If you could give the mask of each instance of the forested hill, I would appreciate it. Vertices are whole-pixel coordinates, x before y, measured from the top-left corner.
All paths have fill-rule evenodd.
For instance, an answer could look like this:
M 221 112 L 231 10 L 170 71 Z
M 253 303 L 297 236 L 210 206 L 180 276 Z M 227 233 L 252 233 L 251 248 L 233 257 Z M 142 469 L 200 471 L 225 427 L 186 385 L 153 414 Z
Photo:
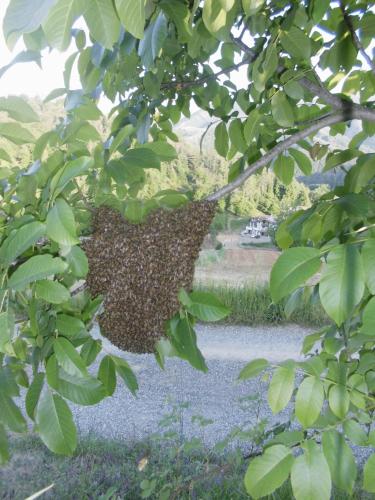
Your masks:
M 178 159 L 168 165 L 163 165 L 160 172 L 156 171 L 148 172 L 146 184 L 141 195 L 150 196 L 160 189 L 171 188 L 178 189 L 185 188 L 193 191 L 195 199 L 200 199 L 226 183 L 228 173 L 229 163 L 215 154 L 213 146 L 214 138 L 214 125 L 206 129 L 213 120 L 207 113 L 196 111 L 188 118 L 184 117 L 176 127 L 176 132 L 180 139 L 176 147 L 179 154 Z M 272 172 L 265 171 L 249 179 L 242 188 L 233 193 L 225 207 L 240 215 L 252 215 L 263 213 L 277 215 L 296 206 L 308 206 L 313 198 L 326 189 L 323 187 L 316 189 L 321 184 L 336 184 L 340 179 L 340 174 L 334 171 L 323 175 L 319 172 L 321 168 L 320 161 L 313 162 L 314 175 L 307 178 L 301 177 L 285 187 L 280 183 Z M 32 124 L 32 131 L 35 137 L 46 131 L 63 118 L 64 112 L 62 100 L 58 100 L 45 103 L 36 97 L 26 99 L 41 117 L 40 123 Z M 32 162 L 31 146 L 18 146 L 0 141 L 0 146 L 8 151 L 16 166 L 25 167 Z M 329 144 L 331 148 L 344 148 L 351 136 L 358 131 L 353 129 L 348 137 L 339 136 L 327 137 L 321 133 L 321 144 Z M 104 117 L 95 123 L 104 136 L 109 129 L 109 120 Z M 364 147 L 370 150 L 372 145 L 368 143 Z M 201 143 L 203 133 L 205 137 Z

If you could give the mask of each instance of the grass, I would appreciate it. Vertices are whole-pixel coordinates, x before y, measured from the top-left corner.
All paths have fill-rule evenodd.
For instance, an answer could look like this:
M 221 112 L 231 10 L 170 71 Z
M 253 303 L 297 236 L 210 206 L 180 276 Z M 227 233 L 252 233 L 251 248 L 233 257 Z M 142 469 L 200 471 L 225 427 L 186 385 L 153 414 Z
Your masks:
M 243 324 L 247 325 L 262 324 L 279 324 L 290 322 L 308 326 L 319 327 L 327 323 L 328 318 L 320 305 L 315 305 L 307 304 L 302 306 L 293 313 L 290 318 L 287 318 L 282 304 L 273 304 L 268 286 L 250 287 L 252 286 L 234 287 L 214 284 L 212 285 L 197 285 L 196 289 L 203 291 L 214 293 L 231 311 L 230 317 L 226 318 L 225 322 L 233 324 Z
M 256 240 L 253 242 L 246 242 L 240 243 L 240 247 L 243 248 L 264 248 L 273 249 L 277 248 L 275 246 L 272 242 L 268 241 L 258 242 Z
M 164 500 L 170 499 L 240 500 L 249 498 L 244 488 L 243 479 L 248 464 L 238 451 L 218 457 L 207 451 L 200 449 L 185 451 L 174 446 L 157 446 L 149 441 L 132 445 L 116 441 L 107 441 L 91 438 L 84 439 L 73 457 L 61 457 L 53 454 L 46 449 L 39 439 L 32 436 L 11 439 L 12 460 L 9 464 L 0 469 L 0 499 L 22 500 L 52 484 L 52 489 L 42 495 L 41 499 L 78 500 L 95 499 L 110 500 L 150 498 Z M 271 496 L 265 497 L 269 500 L 289 500 L 293 498 L 289 481 Z M 332 496 L 333 500 L 355 499 L 362 500 L 372 498 L 359 490 L 359 484 L 352 497 L 335 491 Z

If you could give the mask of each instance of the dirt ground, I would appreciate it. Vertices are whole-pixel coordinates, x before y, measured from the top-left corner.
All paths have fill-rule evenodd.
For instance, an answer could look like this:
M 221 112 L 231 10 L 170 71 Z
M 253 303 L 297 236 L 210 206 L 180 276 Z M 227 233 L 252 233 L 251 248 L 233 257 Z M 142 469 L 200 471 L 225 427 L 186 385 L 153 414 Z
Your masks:
M 241 248 L 240 245 L 243 239 L 237 234 L 221 234 L 217 237 L 223 244 L 223 249 L 218 251 L 214 250 L 202 250 L 200 258 L 196 265 L 195 282 L 205 284 L 227 284 L 233 286 L 266 283 L 269 279 L 271 268 L 279 255 L 279 251 L 275 249 L 265 248 Z M 258 239 L 253 241 L 260 243 Z

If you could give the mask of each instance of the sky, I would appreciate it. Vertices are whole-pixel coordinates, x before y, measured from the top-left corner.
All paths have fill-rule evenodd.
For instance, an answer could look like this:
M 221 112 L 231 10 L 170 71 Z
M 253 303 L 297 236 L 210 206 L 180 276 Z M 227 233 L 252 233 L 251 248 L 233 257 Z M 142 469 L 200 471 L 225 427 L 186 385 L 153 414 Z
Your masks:
M 63 87 L 63 76 L 64 62 L 73 49 L 64 53 L 54 50 L 50 52 L 44 51 L 42 61 L 43 69 L 40 69 L 36 63 L 28 63 L 16 64 L 6 72 L 0 80 L 0 96 L 24 94 L 24 95 L 46 97 L 50 91 L 56 88 Z M 9 63 L 16 54 L 25 49 L 21 40 L 17 44 L 13 52 L 9 51 L 4 40 L 2 28 L 3 20 L 9 0 L 0 0 L 0 67 Z M 76 82 L 72 81 L 73 87 L 79 87 L 76 76 Z

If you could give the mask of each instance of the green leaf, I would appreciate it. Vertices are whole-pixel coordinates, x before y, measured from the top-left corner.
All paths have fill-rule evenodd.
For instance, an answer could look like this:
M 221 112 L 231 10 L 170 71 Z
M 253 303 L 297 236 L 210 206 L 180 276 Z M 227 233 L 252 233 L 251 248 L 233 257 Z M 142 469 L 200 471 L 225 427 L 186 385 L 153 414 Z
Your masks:
M 177 158 L 177 153 L 174 147 L 170 144 L 164 141 L 153 141 L 155 142 L 150 142 L 142 145 L 142 148 L 149 149 L 155 153 L 162 162 L 168 162 L 173 160 Z
M 71 411 L 65 401 L 59 395 L 53 394 L 48 389 L 37 406 L 36 416 L 36 420 L 41 438 L 47 447 L 56 454 L 72 455 L 76 448 L 77 444 L 77 434 Z
M 273 96 L 271 100 L 271 105 L 272 113 L 273 117 L 277 124 L 285 128 L 293 126 L 294 122 L 294 116 L 293 109 L 286 96 L 285 93 L 279 90 Z
M 372 454 L 369 458 L 365 464 L 364 468 L 363 477 L 363 486 L 364 490 L 371 493 L 375 493 L 375 454 Z
M 0 247 L 0 261 L 4 266 L 8 266 L 20 256 L 24 252 L 36 243 L 39 239 L 45 235 L 46 229 L 45 224 L 35 221 L 21 226 L 19 229 L 13 230 Z
M 34 378 L 27 391 L 25 399 L 25 406 L 27 414 L 30 419 L 34 420 L 35 416 L 35 411 L 43 388 L 45 373 L 38 373 L 34 375 Z
M 24 33 L 31 33 L 35 31 L 43 21 L 54 2 L 54 0 L 11 0 L 6 11 L 3 23 L 3 30 L 5 39 L 8 47 L 12 50 L 20 36 Z
M 47 364 L 46 372 L 48 384 L 62 396 L 67 399 L 77 404 L 85 406 L 89 406 L 97 404 L 106 397 L 105 389 L 102 383 L 94 377 L 90 376 L 80 377 L 82 376 L 73 376 L 66 373 L 63 369 L 58 367 L 55 356 L 53 354 Z
M 295 408 L 296 417 L 304 428 L 310 427 L 315 423 L 321 411 L 324 400 L 324 388 L 319 378 L 312 376 L 310 376 L 305 378 L 299 387 L 296 395 Z
M 145 21 L 145 4 L 144 0 L 116 0 L 116 6 L 121 22 L 127 31 L 132 34 L 136 38 L 141 39 L 143 38 Z
M 331 251 L 328 255 L 327 262 L 323 269 L 319 287 L 319 291 L 321 302 L 328 315 L 340 326 L 352 313 L 355 307 L 360 301 L 363 295 L 365 286 L 364 279 L 364 274 L 361 256 L 355 246 L 350 244 L 346 245 L 341 245 Z
M 312 334 L 306 336 L 303 341 L 302 354 L 307 354 L 313 347 L 322 337 L 324 332 L 320 331 L 319 331 Z
M 10 96 L 6 97 L 0 97 L 0 111 L 5 111 L 12 118 L 18 121 L 26 123 L 39 121 L 39 116 L 35 112 L 33 108 L 22 98 L 17 96 Z
M 158 157 L 152 150 L 142 147 L 143 148 L 132 149 L 128 150 L 123 156 L 121 160 L 125 167 L 134 168 L 153 168 L 160 169 L 160 161 Z
M 244 153 L 247 149 L 247 144 L 246 144 L 243 132 L 243 127 L 241 119 L 237 118 L 232 120 L 229 127 L 229 136 L 232 146 L 234 146 L 238 152 Z
M 368 440 L 367 435 L 365 431 L 360 424 L 356 421 L 351 419 L 352 420 L 346 420 L 343 424 L 343 428 L 346 435 L 352 442 L 358 446 L 365 446 L 368 444 Z
M 4 465 L 9 459 L 9 449 L 7 435 L 4 427 L 1 423 L 0 426 L 0 465 Z
M 47 302 L 54 304 L 60 304 L 65 302 L 70 299 L 70 294 L 66 287 L 60 283 L 56 281 L 47 280 L 43 280 L 37 282 L 35 289 L 35 293 L 37 298 L 45 300 Z
M 304 434 L 302 431 L 298 431 L 285 431 L 275 435 L 275 437 L 266 443 L 267 447 L 271 445 L 277 444 L 281 444 L 290 447 L 301 443 L 304 439 Z
M 72 161 L 67 162 L 65 166 L 57 172 L 51 181 L 51 192 L 53 192 L 55 197 L 57 197 L 65 187 L 73 178 L 86 174 L 89 169 L 93 166 L 94 162 L 92 158 L 85 156 L 83 156 Z
M 374 257 L 375 253 L 375 239 L 371 239 L 366 241 L 362 248 L 362 258 L 366 284 L 370 292 L 374 295 L 375 293 L 375 261 Z
M 363 311 L 362 320 L 362 327 L 360 332 L 365 335 L 374 336 L 375 332 L 375 297 L 372 297 L 365 307 Z
M 107 49 L 111 49 L 114 44 L 119 39 L 121 26 L 115 10 L 112 1 L 102 0 L 90 0 L 90 6 L 84 11 L 84 17 L 89 28 L 90 34 L 93 38 Z
M 54 342 L 53 346 L 57 361 L 60 366 L 70 375 L 79 377 L 83 377 L 88 375 L 87 370 L 85 364 L 79 354 L 69 340 L 63 337 L 58 337 Z
M 333 153 L 329 153 L 327 156 L 323 171 L 327 171 L 346 162 L 351 160 L 359 155 L 359 152 L 355 150 L 348 149 L 346 150 Z
M 58 314 L 56 320 L 56 327 L 60 334 L 69 337 L 77 337 L 86 331 L 84 323 L 78 318 L 64 314 Z
M 214 0 L 205 0 L 203 8 L 203 21 L 208 31 L 215 36 L 226 26 L 227 20 L 227 12 L 222 6 L 220 1 Z
M 7 123 L 0 123 L 0 136 L 1 136 L 17 145 L 20 145 L 29 143 L 33 143 L 35 139 L 33 135 L 32 135 L 30 131 L 22 127 L 19 123 L 15 122 L 9 122 Z
M 247 470 L 244 481 L 247 492 L 254 498 L 260 498 L 272 493 L 284 483 L 288 477 L 294 461 L 294 458 L 291 452 L 286 446 L 280 445 L 275 445 L 266 449 L 263 455 L 252 460 Z
M 59 0 L 51 8 L 46 19 L 43 23 L 43 31 L 50 46 L 59 50 L 63 51 L 67 49 L 70 43 L 72 26 L 74 22 L 84 11 L 86 6 L 83 0 Z
M 75 277 L 79 278 L 83 278 L 87 276 L 88 270 L 88 261 L 87 257 L 85 253 L 81 248 L 77 246 L 73 246 L 70 250 L 68 254 L 64 255 L 65 259 L 69 265 L 69 268 Z
M 0 387 L 0 421 L 12 431 L 14 432 L 21 433 L 26 432 L 27 428 L 26 422 L 20 410 L 9 396 L 4 393 Z
M 182 318 L 174 317 L 169 321 L 167 331 L 169 338 L 173 347 L 181 358 L 186 360 L 195 368 L 204 372 L 207 372 L 207 366 L 201 352 L 198 348 L 196 334 L 187 317 Z
M 138 385 L 137 380 L 131 368 L 127 362 L 121 358 L 116 356 L 111 355 L 110 357 L 114 362 L 116 371 L 121 377 L 124 381 L 129 390 L 135 395 L 138 389 Z
M 7 354 L 14 354 L 14 351 L 10 344 L 13 336 L 14 330 L 14 315 L 11 309 L 7 309 L 9 310 L 0 313 L 0 352 Z
M 95 360 L 100 352 L 102 348 L 102 345 L 100 341 L 92 338 L 89 338 L 83 345 L 80 352 L 80 355 L 84 362 L 85 362 L 86 366 L 90 366 Z
M 226 317 L 231 311 L 219 301 L 216 296 L 210 293 L 197 291 L 190 293 L 189 297 L 191 302 L 188 308 L 189 312 L 194 316 L 203 321 L 211 322 L 214 321 L 218 321 Z
M 118 131 L 111 144 L 109 149 L 111 154 L 115 152 L 130 135 L 134 132 L 134 128 L 132 124 L 128 124 Z
M 244 11 L 247 16 L 252 16 L 258 12 L 262 7 L 264 3 L 265 0 L 242 0 L 242 4 L 243 8 Z
M 273 266 L 271 273 L 270 285 L 272 300 L 277 303 L 284 297 L 288 295 L 304 283 L 309 278 L 318 272 L 321 264 L 318 250 L 313 248 L 305 247 L 296 247 L 284 251 Z
M 274 373 L 268 391 L 268 400 L 270 407 L 275 414 L 279 412 L 286 407 L 290 400 L 294 389 L 295 373 L 294 365 L 287 365 L 278 367 Z
M 305 176 L 311 175 L 312 171 L 312 165 L 311 161 L 305 154 L 298 150 L 291 147 L 288 151 L 290 155 L 294 158 L 297 163 L 298 166 Z
M 300 29 L 294 26 L 292 26 L 289 31 L 283 31 L 280 37 L 280 41 L 285 51 L 289 53 L 292 57 L 298 60 L 306 60 L 310 59 L 311 53 L 311 42 L 309 37 Z
M 287 95 L 293 99 L 298 100 L 300 100 L 304 98 L 304 91 L 302 87 L 298 82 L 294 80 L 289 80 L 291 81 L 287 81 L 284 85 L 284 90 Z
M 265 359 L 262 358 L 253 360 L 247 364 L 245 366 L 241 371 L 238 377 L 238 379 L 242 380 L 246 380 L 247 379 L 252 378 L 258 375 L 263 371 L 269 366 L 269 362 Z
M 336 415 L 339 419 L 343 419 L 347 414 L 349 409 L 350 403 L 350 397 L 346 387 L 340 384 L 336 384 L 331 387 L 329 391 L 329 395 L 328 402 L 329 400 L 329 405 L 334 415 Z
M 276 159 L 273 165 L 273 169 L 275 174 L 283 184 L 288 185 L 292 182 L 294 175 L 294 161 L 292 157 L 281 154 Z
M 331 480 L 329 467 L 323 453 L 316 443 L 312 441 L 308 441 L 305 446 L 304 454 L 297 457 L 292 467 L 291 474 L 291 481 L 293 493 L 297 500 L 329 500 L 331 496 Z
M 100 119 L 103 115 L 102 113 L 96 104 L 92 102 L 87 102 L 74 109 L 74 112 L 75 116 L 83 120 L 93 120 L 95 121 Z
M 20 63 L 35 62 L 37 63 L 40 68 L 41 66 L 41 56 L 39 52 L 32 51 L 30 50 L 26 50 L 28 51 L 23 51 L 18 54 L 12 59 L 10 63 L 0 68 L 0 78 L 11 68 L 16 64 Z
M 179 42 L 183 43 L 189 41 L 192 34 L 192 31 L 190 23 L 190 19 L 191 13 L 188 7 L 185 3 L 178 0 L 162 0 L 158 3 L 166 15 L 175 25 L 177 30 L 178 38 Z
M 63 246 L 72 246 L 80 242 L 78 241 L 76 234 L 75 220 L 73 212 L 71 208 L 63 198 L 58 198 L 53 206 L 48 213 L 46 223 L 46 231 L 49 238 Z
M 348 444 L 347 444 L 343 435 L 335 430 L 332 430 L 323 432 L 322 440 L 323 450 L 330 469 L 332 481 L 337 487 L 351 494 L 356 481 L 357 473 L 357 469 L 354 457 L 351 449 Z
M 259 134 L 259 126 L 262 120 L 262 116 L 257 108 L 253 109 L 248 116 L 244 125 L 244 136 L 248 146 L 253 142 L 253 141 L 257 139 Z
M 116 366 L 113 360 L 110 356 L 106 355 L 102 360 L 99 367 L 98 377 L 104 385 L 106 392 L 106 396 L 112 396 L 115 390 L 116 386 Z
M 216 126 L 214 136 L 215 134 L 215 148 L 218 154 L 223 157 L 226 158 L 227 152 L 228 154 L 229 139 L 228 134 L 225 123 L 221 122 Z
M 160 54 L 162 48 L 168 34 L 167 20 L 164 14 L 161 11 L 155 21 L 155 22 L 150 23 L 145 31 L 144 37 L 140 40 L 138 52 L 141 59 L 142 63 L 147 69 L 151 68 L 154 61 Z
M 30 257 L 25 263 L 21 264 L 11 276 L 8 282 L 8 288 L 20 291 L 24 290 L 28 284 L 38 280 L 44 279 L 57 274 L 63 273 L 67 266 L 63 260 L 57 257 L 55 258 L 48 254 L 47 254 Z

